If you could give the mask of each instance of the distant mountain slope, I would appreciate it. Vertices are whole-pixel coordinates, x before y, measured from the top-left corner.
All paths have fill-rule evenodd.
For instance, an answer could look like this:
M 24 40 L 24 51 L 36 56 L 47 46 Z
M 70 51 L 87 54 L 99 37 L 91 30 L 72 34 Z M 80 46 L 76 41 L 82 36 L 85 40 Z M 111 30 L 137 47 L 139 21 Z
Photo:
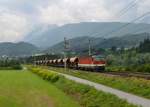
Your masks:
M 105 39 L 103 38 L 85 37 L 87 36 L 74 38 L 69 40 L 70 44 L 70 48 L 72 51 L 79 52 L 86 50 L 88 50 L 88 41 L 90 38 L 91 42 L 92 48 L 96 49 L 105 48 L 112 48 L 110 47 L 115 46 L 119 48 L 124 47 L 128 48 L 131 47 L 139 45 L 139 43 L 145 39 L 146 38 L 150 38 L 150 34 L 148 33 L 143 33 L 139 34 L 131 34 L 125 35 L 121 37 L 114 37 Z M 55 45 L 54 45 L 46 50 L 44 51 L 47 52 L 62 52 L 64 49 L 64 42 L 61 42 L 59 43 Z
M 4 42 L 5 43 L 0 43 L 0 56 L 6 55 L 7 56 L 17 56 L 32 55 L 34 53 L 38 52 L 39 50 L 37 47 L 31 44 L 23 42 L 16 43 Z
M 46 26 L 42 25 L 38 25 L 40 26 L 36 26 L 33 30 L 32 28 L 31 32 L 28 32 L 30 33 L 26 36 L 25 36 L 24 40 L 25 42 L 29 42 L 33 44 L 34 42 L 35 44 L 44 39 L 43 35 L 44 33 L 56 28 L 57 28 L 57 25 L 50 25 Z M 42 46 L 38 45 L 36 46 L 38 46 L 42 48 Z M 46 37 L 45 39 L 47 39 Z
M 55 27 L 51 28 L 51 27 L 45 30 L 42 30 L 42 28 L 39 29 L 34 31 L 35 32 L 30 32 L 25 39 L 25 41 L 29 42 L 36 45 L 36 46 L 43 47 L 49 47 L 53 45 L 62 41 L 64 37 L 71 38 L 87 36 L 98 37 L 104 37 L 106 38 L 111 37 L 122 36 L 128 34 L 143 33 L 145 32 L 150 33 L 150 24 L 137 24 L 133 23 L 126 27 L 120 30 L 119 32 L 113 33 L 110 34 L 109 32 L 115 31 L 119 28 L 128 23 L 112 22 L 83 22 L 81 23 L 69 24 L 58 27 L 59 26 Z

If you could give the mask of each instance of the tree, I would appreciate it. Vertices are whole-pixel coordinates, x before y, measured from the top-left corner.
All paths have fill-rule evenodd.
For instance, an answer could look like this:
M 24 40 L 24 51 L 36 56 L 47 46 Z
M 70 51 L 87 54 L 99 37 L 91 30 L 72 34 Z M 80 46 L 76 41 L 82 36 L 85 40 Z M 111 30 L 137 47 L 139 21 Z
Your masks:
M 145 42 L 141 42 L 138 48 L 138 51 L 142 53 L 150 52 L 150 42 L 149 38 L 148 38 L 143 41 Z
M 111 51 L 116 52 L 117 48 L 116 46 L 112 46 L 111 49 Z

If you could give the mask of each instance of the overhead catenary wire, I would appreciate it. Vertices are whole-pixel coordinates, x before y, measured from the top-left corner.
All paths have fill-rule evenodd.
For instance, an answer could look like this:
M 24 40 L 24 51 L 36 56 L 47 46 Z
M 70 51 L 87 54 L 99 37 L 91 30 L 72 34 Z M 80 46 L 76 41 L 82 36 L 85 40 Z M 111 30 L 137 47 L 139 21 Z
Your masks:
M 112 34 L 119 31 L 124 28 L 131 24 L 132 23 L 137 21 L 146 16 L 150 14 L 150 12 L 147 12 L 142 15 L 138 17 L 126 24 L 121 26 L 118 28 L 111 31 L 107 33 L 100 37 L 103 38 L 105 35 L 105 37 L 110 35 L 111 34 Z M 97 34 L 99 34 L 101 33 L 96 33 L 95 34 L 91 36 L 90 34 L 90 37 L 98 35 L 97 36 L 99 35 Z M 90 39 L 90 41 L 91 41 L 91 40 Z M 91 48 L 91 47 L 90 46 L 90 48 Z
M 89 56 L 91 56 L 91 40 L 89 38 Z
M 140 16 L 134 19 L 128 23 L 121 26 L 115 29 L 114 29 L 111 31 L 105 34 L 102 34 L 104 35 L 100 37 L 105 37 L 110 35 L 111 34 L 118 32 L 122 29 L 137 21 L 141 19 L 142 18 L 143 18 L 148 15 L 150 15 L 150 11 L 148 12 L 147 12 Z M 94 34 L 91 34 L 93 35 L 89 37 L 96 36 L 97 34 L 97 36 L 102 33 L 98 33 L 98 32 Z
M 111 31 L 107 33 L 103 34 L 104 35 L 100 37 L 102 38 L 108 36 L 111 34 L 118 32 L 122 29 L 137 21 L 141 19 L 142 18 L 143 18 L 148 15 L 150 14 L 150 12 L 147 12 L 138 17 L 134 19 L 126 24 L 123 25 L 119 27 L 114 29 Z M 135 0 L 131 2 L 116 15 L 119 17 L 120 17 L 126 13 L 128 12 L 126 11 L 128 11 L 132 8 L 136 6 L 136 5 L 139 0 Z M 90 37 L 94 36 L 95 38 L 96 34 L 98 36 L 100 34 L 102 34 L 98 32 L 93 34 L 88 35 L 86 35 Z
M 107 36 L 116 32 L 117 32 L 126 27 L 132 23 L 133 23 L 146 16 L 150 14 L 150 12 L 148 12 L 140 16 L 128 23 L 112 31 L 105 35 Z
M 120 17 L 127 13 L 130 9 L 135 7 L 139 1 L 140 0 L 134 0 L 132 1 L 124 8 L 117 13 L 119 14 L 116 14 L 116 17 Z
M 117 18 L 117 16 L 120 17 L 126 13 L 128 10 L 129 12 L 129 9 L 133 8 L 137 3 L 138 2 L 140 1 L 138 0 L 134 0 L 130 2 L 126 7 L 121 10 L 120 11 L 116 16 Z M 115 32 L 117 32 L 119 29 L 119 31 L 123 28 L 138 20 L 146 16 L 145 15 L 145 14 L 147 13 L 144 14 L 143 15 L 138 17 L 139 18 L 136 18 L 130 22 L 115 29 L 107 33 L 103 34 L 104 35 L 100 37 L 102 37 L 107 36 Z M 98 32 L 93 34 L 92 35 L 93 36 L 94 36 L 98 35 L 97 36 L 101 33 Z M 88 35 L 90 36 L 91 38 L 91 35 Z M 148 13 L 150 12 L 146 12 Z M 109 33 L 110 33 L 110 34 L 109 34 Z
M 64 65 L 64 69 L 66 72 L 67 68 L 67 61 L 66 63 L 67 59 L 66 61 L 67 56 L 67 52 L 69 49 L 69 43 L 66 37 L 64 37 L 64 61 L 65 59 L 64 63 L 65 61 Z

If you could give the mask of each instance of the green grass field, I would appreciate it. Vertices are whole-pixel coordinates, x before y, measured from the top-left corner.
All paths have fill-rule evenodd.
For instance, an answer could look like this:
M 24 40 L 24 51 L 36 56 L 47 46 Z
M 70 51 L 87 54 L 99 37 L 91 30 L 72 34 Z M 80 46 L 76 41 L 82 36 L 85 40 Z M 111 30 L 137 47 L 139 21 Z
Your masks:
M 50 83 L 41 79 L 41 78 L 37 76 L 30 72 L 26 71 L 21 71 L 9 70 L 11 71 L 5 70 L 0 70 L 0 107 L 79 107 L 78 103 L 73 100 L 68 96 L 65 94 L 60 90 Z

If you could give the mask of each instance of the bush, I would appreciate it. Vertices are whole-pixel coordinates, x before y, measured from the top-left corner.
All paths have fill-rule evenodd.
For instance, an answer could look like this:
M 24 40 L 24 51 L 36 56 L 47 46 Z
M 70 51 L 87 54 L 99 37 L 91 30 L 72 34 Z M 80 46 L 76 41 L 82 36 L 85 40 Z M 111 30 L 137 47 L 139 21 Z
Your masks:
M 20 65 L 13 65 L 12 68 L 16 70 L 21 70 L 22 68 L 22 66 Z
M 111 67 L 106 67 L 106 71 L 110 72 L 115 71 L 113 72 L 125 71 L 125 67 L 119 66 L 109 66 Z
M 29 71 L 30 69 L 33 73 L 37 74 L 45 80 L 47 80 L 51 82 L 55 82 L 58 81 L 59 77 L 60 76 L 56 73 L 47 71 L 48 70 L 44 70 L 39 68 L 29 67 Z
M 0 68 L 3 69 L 10 69 L 21 70 L 22 68 L 22 67 L 19 61 L 17 60 L 13 60 L 7 59 L 5 60 L 0 60 Z
M 141 72 L 149 72 L 150 74 L 150 65 L 148 64 L 144 64 L 146 65 L 142 65 L 138 67 L 137 67 L 136 71 Z
M 106 71 L 110 72 L 108 71 L 112 72 L 111 71 L 117 72 L 121 71 L 125 71 L 138 72 L 145 72 L 150 73 L 150 64 L 145 64 L 141 65 L 138 66 L 136 65 L 126 66 L 108 66 L 106 67 Z

